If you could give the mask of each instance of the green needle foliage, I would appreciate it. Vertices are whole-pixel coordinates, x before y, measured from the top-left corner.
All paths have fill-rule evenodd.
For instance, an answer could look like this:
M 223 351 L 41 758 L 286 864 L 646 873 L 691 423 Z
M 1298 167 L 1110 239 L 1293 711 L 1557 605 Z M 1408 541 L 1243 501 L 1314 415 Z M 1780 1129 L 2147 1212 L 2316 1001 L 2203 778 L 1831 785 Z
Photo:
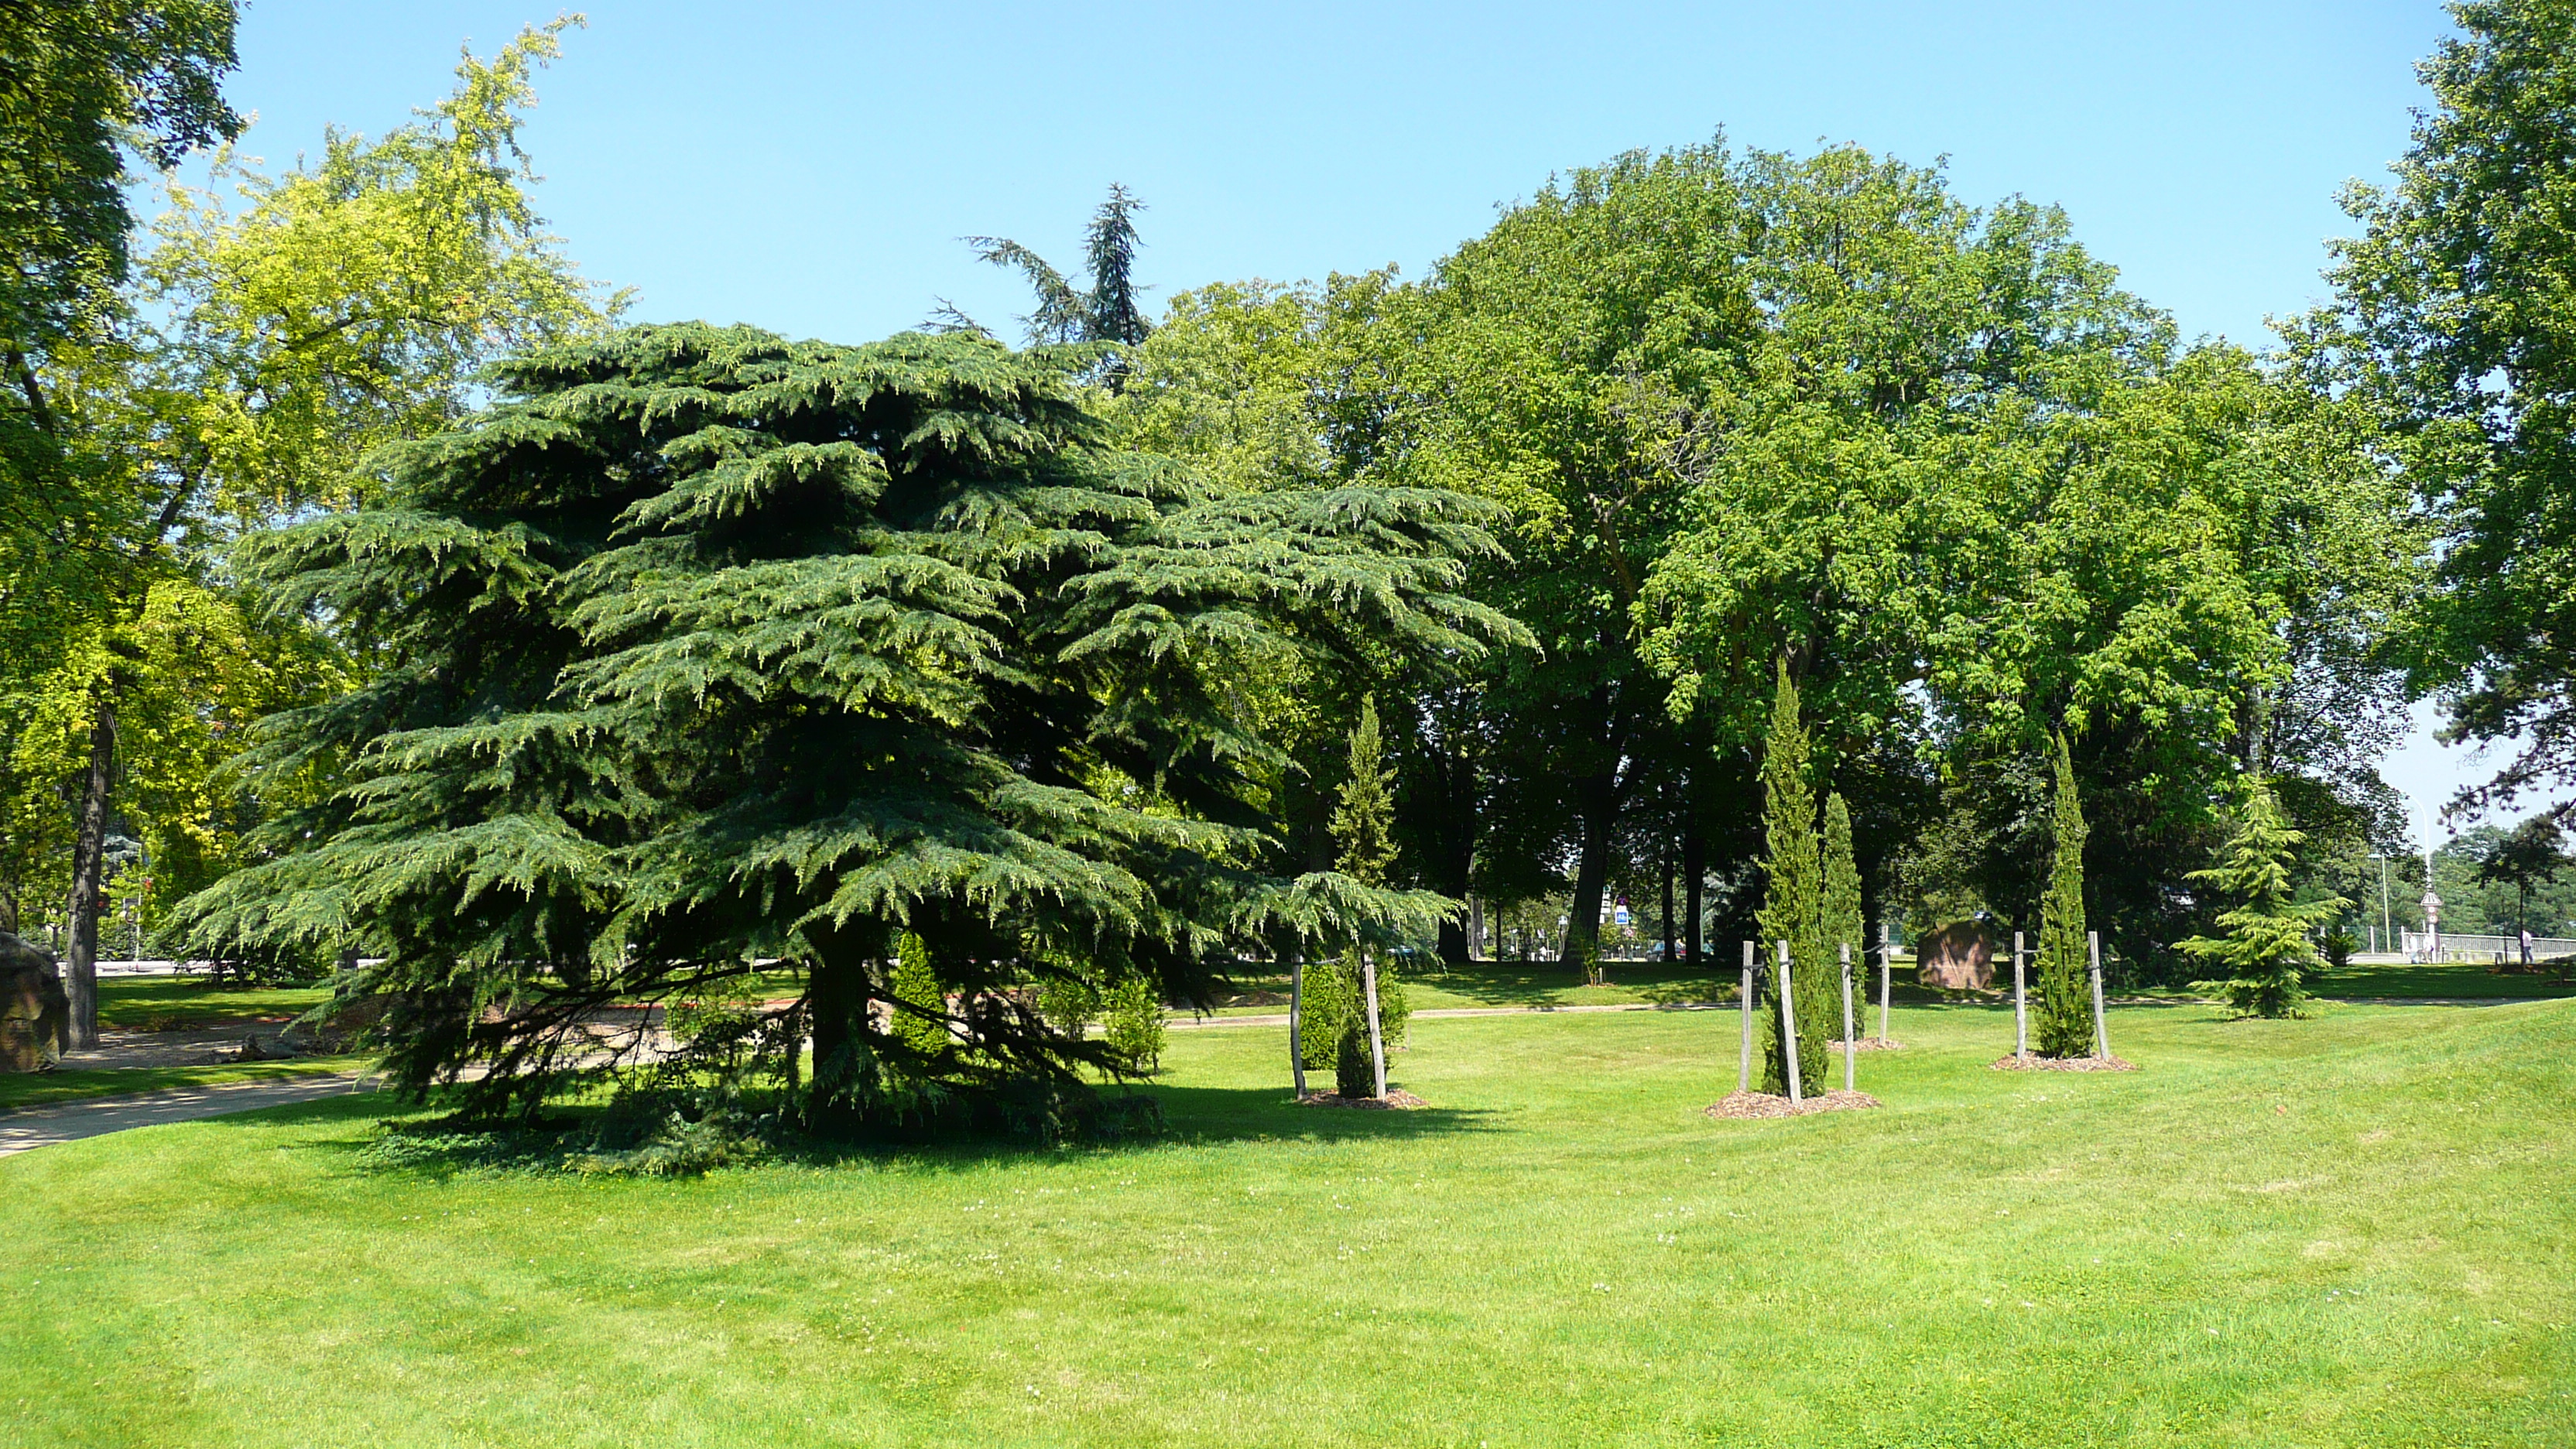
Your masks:
M 1824 879 L 1813 790 L 1808 778 L 1809 744 L 1801 719 L 1798 689 L 1781 662 L 1763 760 L 1766 889 L 1759 915 L 1762 960 L 1776 974 L 1765 1020 L 1765 1090 L 1783 1095 L 1788 1089 L 1785 1022 L 1777 993 L 1777 941 L 1789 941 L 1801 1091 L 1818 1095 L 1828 1089 L 1828 1043 L 1838 1028 L 1839 980 L 1828 968 L 1824 931 Z
M 1379 715 L 1373 697 L 1365 700 L 1350 739 L 1347 775 L 1330 825 L 1340 848 L 1338 867 L 1343 874 L 1369 888 L 1384 887 L 1395 862 L 1393 772 L 1384 759 Z M 1331 1066 L 1336 1072 L 1336 1093 L 1346 1098 L 1375 1096 L 1375 1071 L 1371 1053 L 1367 995 L 1357 948 L 1310 972 L 1306 1010 L 1302 1013 L 1300 1049 L 1309 1067 Z M 1409 1014 L 1391 957 L 1381 952 L 1376 960 L 1380 1042 L 1386 1052 L 1395 1050 Z M 1315 991 L 1315 976 L 1333 978 L 1320 994 Z M 1319 997 L 1327 1015 L 1314 1010 Z
M 1839 1006 L 1841 946 L 1850 945 L 1856 979 L 1865 963 L 1865 909 L 1862 885 L 1855 857 L 1851 816 L 1842 794 L 1829 791 L 1825 807 L 1822 846 L 1822 943 L 1829 966 L 1829 982 L 1836 994 L 1835 1014 L 1831 1022 L 1833 1035 L 1839 1036 L 1842 1027 Z
M 1257 783 L 1287 762 L 1238 716 L 1229 682 L 1253 667 L 1351 668 L 1362 655 L 1472 661 L 1513 626 L 1455 593 L 1467 559 L 1491 551 L 1487 507 L 1439 491 L 1360 487 L 1258 496 L 1211 488 L 1163 459 L 1110 449 L 1077 398 L 1082 352 L 1020 352 L 964 331 L 844 347 L 690 324 L 636 328 L 535 353 L 498 369 L 501 404 L 445 433 L 386 451 L 367 507 L 264 537 L 242 557 L 276 598 L 376 644 L 373 682 L 331 702 L 269 718 L 247 768 L 273 778 L 334 750 L 352 760 L 348 787 L 268 828 L 265 859 L 186 903 L 200 945 L 356 937 L 377 957 L 342 989 L 387 995 L 388 1068 L 415 1092 L 483 1063 L 469 1106 L 532 1110 L 575 1068 L 604 1070 L 586 1024 L 605 1005 L 699 993 L 765 957 L 802 967 L 806 983 L 768 1067 L 809 1126 L 910 1131 L 961 1120 L 1056 1129 L 1088 1102 L 1085 1073 L 1128 1068 L 1116 1045 L 1056 1027 L 1020 987 L 1072 976 L 1099 997 L 1132 975 L 1161 999 L 1205 1000 L 1217 961 L 1286 932 L 1339 946 L 1418 930 L 1448 903 L 1326 872 L 1290 879 L 1260 869 L 1270 837 Z M 918 936 L 961 1009 L 936 1054 L 877 1024 L 905 932 Z M 794 1045 L 810 1031 L 813 1074 L 798 1078 Z
M 2053 854 L 2050 878 L 2042 900 L 2038 952 L 2038 1051 L 2042 1056 L 2065 1058 L 2090 1057 L 2097 1049 L 2091 1007 L 2083 860 L 2087 828 L 2082 815 L 2067 736 L 2059 731 L 2054 736 Z
M 2294 904 L 2291 880 L 2293 852 L 2305 835 L 2288 825 L 2266 781 L 2250 780 L 2236 832 L 2224 849 L 2219 866 L 2192 874 L 2239 904 L 2218 917 L 2224 936 L 2192 938 L 2179 943 L 2181 950 L 2225 973 L 2196 985 L 2221 990 L 2234 1010 L 2242 1014 L 2273 1018 L 2298 1015 L 2305 996 L 2302 977 L 2320 966 L 2311 931 L 2350 906 L 2341 896 Z
M 936 1059 L 950 1046 L 945 993 L 930 957 L 928 946 L 917 933 L 906 931 L 898 939 L 895 967 L 890 978 L 892 1033 L 921 1058 Z

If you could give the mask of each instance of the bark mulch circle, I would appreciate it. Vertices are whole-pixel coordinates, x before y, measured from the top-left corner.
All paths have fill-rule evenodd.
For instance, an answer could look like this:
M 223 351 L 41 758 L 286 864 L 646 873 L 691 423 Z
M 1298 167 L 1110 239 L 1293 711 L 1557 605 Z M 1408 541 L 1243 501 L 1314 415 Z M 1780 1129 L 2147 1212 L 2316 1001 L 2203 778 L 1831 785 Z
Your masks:
M 1408 1109 L 1427 1106 L 1422 1098 L 1400 1089 L 1391 1088 L 1384 1098 L 1356 1097 L 1347 1098 L 1333 1092 L 1313 1092 L 1300 1099 L 1298 1105 L 1371 1110 Z
M 1905 1044 L 1899 1041 L 1878 1039 L 1873 1037 L 1858 1038 L 1855 1049 L 1861 1053 L 1905 1050 Z M 1834 1039 L 1828 1043 L 1829 1050 L 1839 1052 L 1843 1050 L 1843 1042 L 1839 1039 Z
M 1704 1110 L 1706 1116 L 1722 1119 L 1774 1118 L 1822 1112 L 1880 1107 L 1882 1103 L 1865 1092 L 1835 1090 L 1816 1096 L 1809 1096 L 1795 1105 L 1785 1096 L 1756 1092 L 1734 1092 Z
M 1992 1069 L 2002 1071 L 2114 1072 L 2139 1070 L 2136 1065 L 2114 1056 L 2061 1059 L 2034 1056 L 2026 1058 L 2007 1055 L 1991 1064 Z

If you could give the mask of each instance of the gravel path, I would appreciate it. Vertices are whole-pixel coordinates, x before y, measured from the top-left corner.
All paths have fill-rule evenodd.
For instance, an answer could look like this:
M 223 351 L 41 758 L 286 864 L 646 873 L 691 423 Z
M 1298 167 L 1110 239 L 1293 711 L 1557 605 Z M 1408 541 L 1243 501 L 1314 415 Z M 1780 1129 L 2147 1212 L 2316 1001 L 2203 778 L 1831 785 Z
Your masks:
M 333 1073 L 175 1089 L 129 1096 L 81 1100 L 0 1115 L 0 1156 L 135 1128 L 174 1123 L 345 1094 L 359 1089 L 360 1079 L 354 1074 Z

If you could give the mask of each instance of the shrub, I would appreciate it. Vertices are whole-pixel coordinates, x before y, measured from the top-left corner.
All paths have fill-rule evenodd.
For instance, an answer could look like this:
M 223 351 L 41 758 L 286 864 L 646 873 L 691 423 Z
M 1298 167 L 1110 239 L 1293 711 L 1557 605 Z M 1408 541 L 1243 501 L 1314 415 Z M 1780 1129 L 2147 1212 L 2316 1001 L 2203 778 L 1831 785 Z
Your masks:
M 1110 993 L 1106 1014 L 1106 1037 L 1128 1074 L 1144 1076 L 1157 1070 L 1166 1035 L 1164 1004 L 1148 978 L 1141 972 L 1131 972 L 1117 982 Z

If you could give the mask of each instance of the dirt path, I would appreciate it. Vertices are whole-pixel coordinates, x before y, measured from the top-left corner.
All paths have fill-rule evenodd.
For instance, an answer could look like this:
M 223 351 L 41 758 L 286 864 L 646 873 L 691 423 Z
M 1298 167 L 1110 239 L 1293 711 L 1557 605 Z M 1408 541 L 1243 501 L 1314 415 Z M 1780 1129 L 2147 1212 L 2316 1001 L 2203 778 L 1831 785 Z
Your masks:
M 345 1094 L 359 1089 L 360 1078 L 353 1074 L 320 1074 L 168 1090 L 145 1094 L 81 1100 L 0 1115 L 0 1156 L 135 1128 L 174 1123 Z

